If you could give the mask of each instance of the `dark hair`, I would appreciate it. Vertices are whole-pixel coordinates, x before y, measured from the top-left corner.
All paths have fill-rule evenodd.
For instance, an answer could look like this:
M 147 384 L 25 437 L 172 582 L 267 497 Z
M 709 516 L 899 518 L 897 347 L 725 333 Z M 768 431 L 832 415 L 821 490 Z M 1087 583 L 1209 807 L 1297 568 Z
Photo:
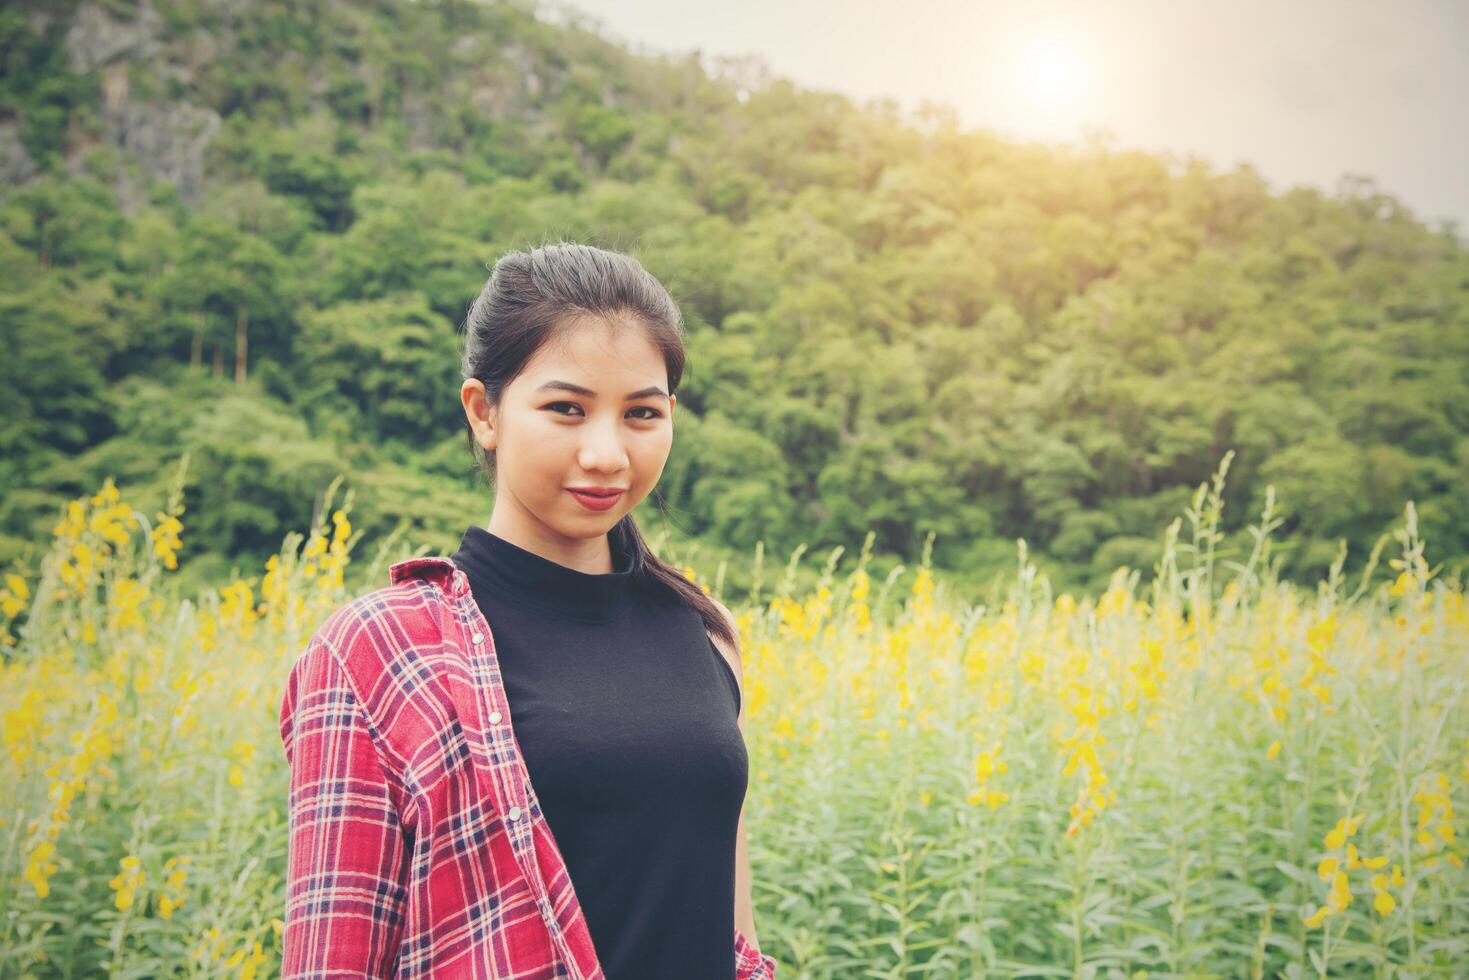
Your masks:
M 497 407 L 503 392 L 539 349 L 592 318 L 609 321 L 630 320 L 642 327 L 666 360 L 669 394 L 674 393 L 682 377 L 685 360 L 682 313 L 665 287 L 632 256 L 576 243 L 561 242 L 501 255 L 467 315 L 461 371 L 465 380 L 476 379 L 484 385 L 488 400 Z M 634 581 L 668 592 L 698 612 L 707 629 L 734 646 L 737 640 L 717 606 L 701 588 L 649 550 L 630 512 L 608 531 L 611 542 L 629 558 Z M 470 453 L 494 481 L 494 451 L 480 448 L 466 419 Z

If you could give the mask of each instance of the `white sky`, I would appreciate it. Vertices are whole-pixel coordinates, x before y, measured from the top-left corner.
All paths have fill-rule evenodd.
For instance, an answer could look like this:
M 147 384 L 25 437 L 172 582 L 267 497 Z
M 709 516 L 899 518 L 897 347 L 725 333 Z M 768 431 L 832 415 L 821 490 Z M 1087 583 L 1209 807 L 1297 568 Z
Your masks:
M 1469 0 L 1235 0 L 1205 4 L 1196 0 L 1006 0 L 749 0 L 715 3 L 692 0 L 547 0 L 546 9 L 566 6 L 590 16 L 602 34 L 636 51 L 762 56 L 774 72 L 806 87 L 843 92 L 859 102 L 887 95 L 909 110 L 927 101 L 952 105 L 965 126 L 987 128 L 1020 140 L 1079 141 L 1089 129 L 1109 131 L 1113 146 L 1199 156 L 1221 171 L 1248 161 L 1277 189 L 1306 183 L 1332 193 L 1344 172 L 1369 176 L 1429 224 L 1452 217 L 1469 232 Z

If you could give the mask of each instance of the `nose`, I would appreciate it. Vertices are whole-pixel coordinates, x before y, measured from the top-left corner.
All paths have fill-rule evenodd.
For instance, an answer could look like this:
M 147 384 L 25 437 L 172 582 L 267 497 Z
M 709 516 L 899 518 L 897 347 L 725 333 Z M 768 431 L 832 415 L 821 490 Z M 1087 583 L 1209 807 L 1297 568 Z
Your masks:
M 600 472 L 616 472 L 626 467 L 628 458 L 621 439 L 618 419 L 591 420 L 581 428 L 583 436 L 578 452 L 578 463 L 584 470 Z

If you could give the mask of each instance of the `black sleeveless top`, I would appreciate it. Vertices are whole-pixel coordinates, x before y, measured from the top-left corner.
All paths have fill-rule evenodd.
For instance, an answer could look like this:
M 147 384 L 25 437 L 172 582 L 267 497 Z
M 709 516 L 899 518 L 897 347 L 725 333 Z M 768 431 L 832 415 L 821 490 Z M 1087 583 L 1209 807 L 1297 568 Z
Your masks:
M 607 980 L 714 980 L 734 977 L 734 868 L 736 831 L 748 779 L 748 756 L 737 723 L 740 693 L 732 668 L 708 637 L 698 613 L 633 581 L 627 557 L 613 545 L 611 574 L 586 574 L 523 549 L 479 526 L 470 526 L 451 559 L 463 570 L 491 631 L 511 712 L 511 721 L 537 797 L 568 869 Z

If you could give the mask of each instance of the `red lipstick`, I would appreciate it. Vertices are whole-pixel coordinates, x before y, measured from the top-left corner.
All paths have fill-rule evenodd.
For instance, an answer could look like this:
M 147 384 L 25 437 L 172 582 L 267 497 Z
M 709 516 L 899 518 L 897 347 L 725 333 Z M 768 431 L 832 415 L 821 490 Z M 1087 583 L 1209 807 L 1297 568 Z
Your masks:
M 582 487 L 567 488 L 572 495 L 583 507 L 593 511 L 604 511 L 616 505 L 624 491 L 622 488 L 586 486 Z

